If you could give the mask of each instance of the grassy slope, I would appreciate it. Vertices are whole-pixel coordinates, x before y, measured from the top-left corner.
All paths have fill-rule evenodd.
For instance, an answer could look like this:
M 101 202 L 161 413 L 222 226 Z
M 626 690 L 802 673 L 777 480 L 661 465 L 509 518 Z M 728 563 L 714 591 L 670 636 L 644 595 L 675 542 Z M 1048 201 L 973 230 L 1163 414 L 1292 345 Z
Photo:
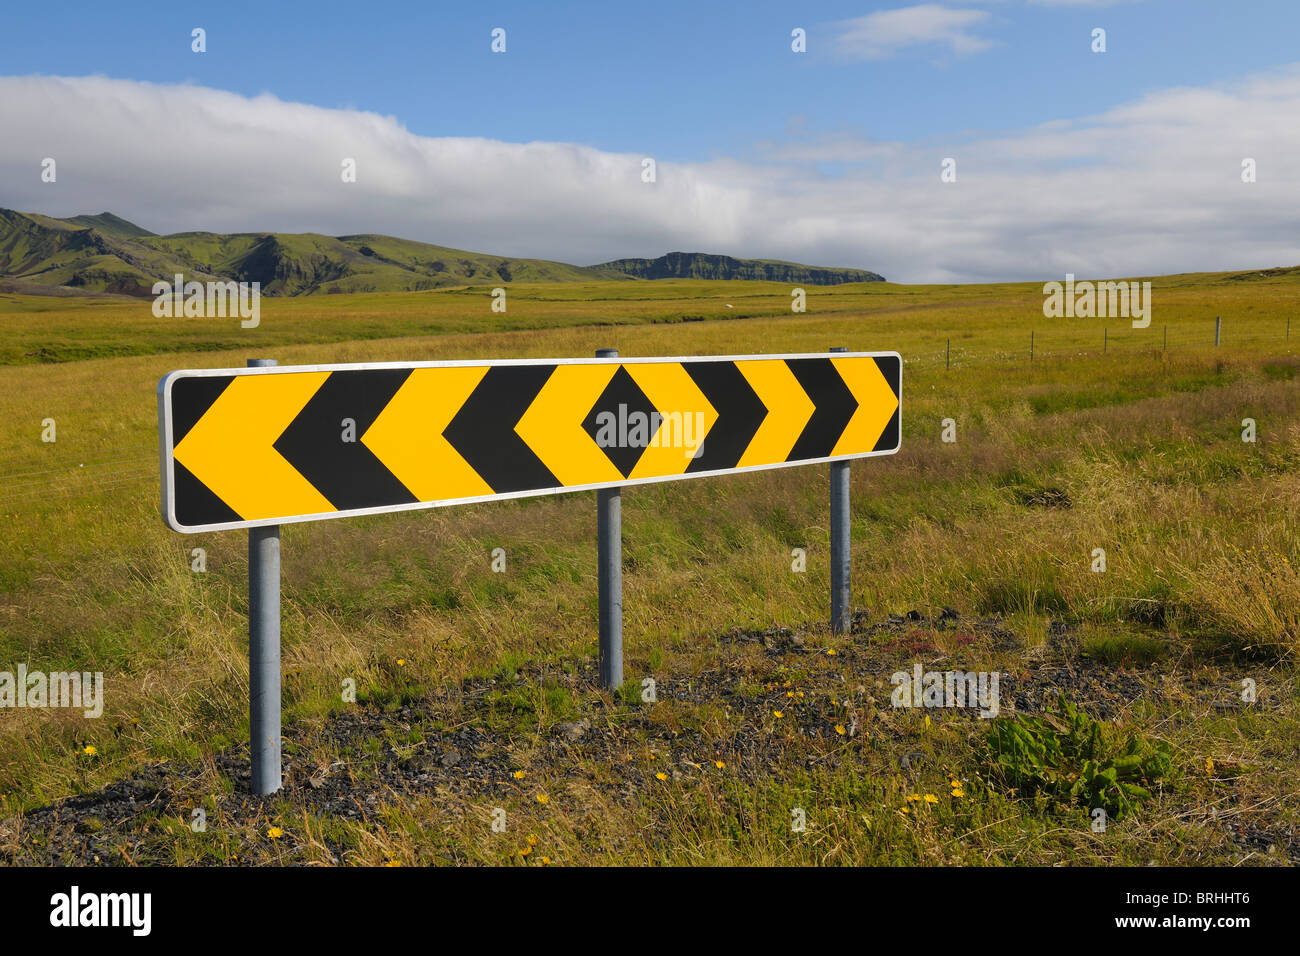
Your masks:
M 500 257 L 378 235 L 331 237 L 314 234 L 222 234 L 195 232 L 158 236 L 108 213 L 63 220 L 0 209 L 0 274 L 36 280 L 48 286 L 69 285 L 139 295 L 159 279 L 179 273 L 200 281 L 231 276 L 262 282 L 262 292 L 271 295 L 412 291 L 456 285 L 500 284 L 511 281 L 554 282 L 621 278 L 603 270 L 541 260 Z
M 152 237 L 156 234 L 107 211 L 96 215 L 80 215 L 57 221 L 65 222 L 74 226 L 93 228 L 107 235 L 129 238 Z
M 272 354 L 284 363 L 495 356 L 587 355 L 604 345 L 635 355 L 895 347 L 906 357 L 903 452 L 854 467 L 854 601 L 871 616 L 952 604 L 966 621 L 997 613 L 1013 640 L 963 642 L 948 632 L 835 638 L 813 626 L 826 615 L 826 473 L 824 467 L 631 489 L 624 497 L 626 676 L 659 681 L 661 705 L 613 701 L 590 686 L 595 614 L 593 498 L 586 494 L 285 528 L 284 649 L 291 763 L 305 775 L 343 760 L 347 792 L 380 800 L 365 824 L 313 803 L 302 780 L 281 799 L 243 806 L 218 764 L 200 772 L 132 852 L 145 859 L 507 862 L 532 830 L 543 853 L 561 862 L 1180 862 L 1284 859 L 1296 824 L 1300 713 L 1296 676 L 1300 542 L 1300 363 L 1283 332 L 1300 296 L 1293 274 L 1253 281 L 1199 275 L 1156 280 L 1156 319 L 1147 331 L 1112 326 L 1105 356 L 1099 320 L 1044 321 L 1036 287 L 864 287 L 809 290 L 809 314 L 790 316 L 785 287 L 684 282 L 512 287 L 508 314 L 492 314 L 482 290 L 266 302 L 259 331 L 205 321 L 157 323 L 135 304 L 0 299 L 9 367 L 0 368 L 0 662 L 106 670 L 110 705 L 102 722 L 32 711 L 0 714 L 0 785 L 10 806 L 32 806 L 112 780 L 152 759 L 197 760 L 246 734 L 245 536 L 176 537 L 158 521 L 153 385 L 164 371 Z M 999 670 L 1039 687 L 1067 671 L 1106 668 L 1083 701 L 1175 744 L 1178 773 L 1139 817 L 1093 835 L 1085 811 L 1016 799 L 995 784 L 978 755 L 979 726 L 957 714 L 890 711 L 887 675 L 912 663 Z M 398 799 L 385 795 L 385 766 L 442 752 L 468 726 L 489 732 L 467 763 L 487 782 L 432 767 L 440 789 Z M 345 739 L 324 718 L 350 676 L 373 706 L 407 700 L 416 710 L 385 718 L 384 739 Z M 803 649 L 719 638 L 734 626 L 808 625 Z M 596 723 L 597 742 L 565 749 L 553 724 L 582 715 Z M 210 808 L 211 836 L 193 835 L 183 824 L 195 800 Z M 1242 677 L 1258 682 L 1261 709 L 1232 708 Z M 486 826 L 494 805 L 522 823 L 500 838 Z M 23 364 L 41 347 L 52 357 L 123 355 L 49 365 Z M 1070 622 L 1073 653 L 1052 649 L 1053 622 Z M 912 792 L 940 794 L 940 804 L 902 815 Z M 789 833 L 790 807 L 808 808 L 810 834 Z M 189 548 L 207 548 L 208 574 L 189 572 Z M 808 548 L 808 573 L 790 572 L 790 548 Z M 1107 548 L 1108 573 L 1088 572 L 1092 548 Z M 939 442 L 939 421 L 957 419 L 958 443 Z M 492 574 L 489 553 L 506 547 L 510 571 Z M 58 420 L 57 444 L 38 441 L 45 416 Z M 1238 438 L 1246 416 L 1259 422 L 1258 444 Z M 1225 316 L 1224 347 L 1212 349 L 1214 314 Z M 947 797 L 949 775 L 967 781 L 966 798 Z M 270 822 L 290 832 L 280 844 L 264 839 Z M 12 853 L 18 830 L 4 826 L 0 848 Z M 1029 329 L 1036 330 L 1037 361 L 1026 362 Z M 1150 686 L 1145 694 L 1123 693 L 1130 678 Z M 952 338 L 954 369 L 943 369 L 946 339 Z

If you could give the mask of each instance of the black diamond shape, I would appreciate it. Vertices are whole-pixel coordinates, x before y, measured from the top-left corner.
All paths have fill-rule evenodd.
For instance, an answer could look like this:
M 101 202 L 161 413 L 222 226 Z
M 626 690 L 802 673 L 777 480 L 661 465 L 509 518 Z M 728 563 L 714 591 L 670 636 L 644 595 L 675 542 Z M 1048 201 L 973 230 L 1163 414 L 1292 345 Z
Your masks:
M 625 478 L 631 474 L 647 445 L 628 443 L 620 444 L 620 440 L 640 438 L 633 427 L 624 423 L 637 421 L 631 416 L 641 413 L 647 423 L 644 433 L 647 444 L 656 431 L 657 410 L 622 365 L 606 387 L 581 425 Z M 597 423 L 602 413 L 608 413 L 614 417 Z M 612 432 L 603 426 L 610 422 L 614 425 Z M 612 442 L 602 442 L 605 437 L 613 438 Z

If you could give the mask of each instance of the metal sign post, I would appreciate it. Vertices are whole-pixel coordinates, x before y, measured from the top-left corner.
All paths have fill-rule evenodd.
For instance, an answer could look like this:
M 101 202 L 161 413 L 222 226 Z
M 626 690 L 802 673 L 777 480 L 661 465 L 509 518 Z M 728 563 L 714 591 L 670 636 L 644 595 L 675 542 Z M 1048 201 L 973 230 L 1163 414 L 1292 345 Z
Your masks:
M 623 680 L 622 606 L 622 578 L 621 487 L 597 490 L 598 532 L 599 679 L 602 687 L 610 691 L 621 687 Z M 613 358 L 618 356 L 618 349 L 598 349 L 595 355 L 600 358 Z
M 851 560 L 850 505 L 850 464 L 846 461 L 830 464 L 830 540 L 831 562 L 831 626 L 834 633 L 846 633 L 849 627 Z M 847 351 L 843 347 L 834 347 L 829 351 L 837 353 Z
M 249 528 L 249 664 L 251 790 L 260 795 L 273 793 L 280 789 L 281 784 L 280 561 L 280 542 L 279 525 Z M 271 359 L 253 359 L 248 361 L 248 367 L 274 367 L 278 363 Z

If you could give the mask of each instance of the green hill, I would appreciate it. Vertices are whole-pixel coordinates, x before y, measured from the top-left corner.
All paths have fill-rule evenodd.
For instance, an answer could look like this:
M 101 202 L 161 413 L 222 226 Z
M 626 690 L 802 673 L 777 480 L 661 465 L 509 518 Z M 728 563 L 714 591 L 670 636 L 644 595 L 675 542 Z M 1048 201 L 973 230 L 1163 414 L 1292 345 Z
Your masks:
M 154 282 L 183 274 L 188 282 L 227 279 L 260 283 L 263 294 L 292 296 L 316 294 L 422 291 L 452 286 L 494 285 L 513 282 L 588 282 L 614 279 L 699 278 L 754 279 L 821 285 L 880 280 L 881 276 L 860 270 L 832 269 L 760 260 L 742 260 L 696 253 L 672 253 L 654 260 L 625 259 L 587 268 L 547 260 L 501 257 L 375 234 L 332 237 L 316 234 L 187 232 L 160 236 L 109 212 L 64 219 L 0 209 L 0 280 L 16 291 L 52 294 L 91 291 L 149 297 Z
M 160 236 L 107 212 L 61 219 L 0 209 L 0 277 L 26 292 L 78 289 L 150 297 L 153 283 L 183 273 L 187 280 L 233 279 L 261 283 L 263 293 L 273 295 L 417 291 L 443 287 L 528 281 L 535 282 L 590 281 L 617 278 L 607 272 L 537 259 L 517 259 L 470 252 L 379 235 L 328 236 L 309 234 L 191 232 Z
M 109 212 L 104 212 L 97 215 L 80 215 L 60 221 L 84 227 L 93 228 L 106 235 L 129 238 L 149 237 L 157 235 Z

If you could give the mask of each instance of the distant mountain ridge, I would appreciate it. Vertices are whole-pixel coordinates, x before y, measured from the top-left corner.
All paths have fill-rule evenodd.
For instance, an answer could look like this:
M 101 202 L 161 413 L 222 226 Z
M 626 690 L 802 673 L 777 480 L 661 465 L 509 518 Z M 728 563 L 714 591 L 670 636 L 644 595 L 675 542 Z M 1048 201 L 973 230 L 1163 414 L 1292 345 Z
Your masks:
M 112 293 L 151 298 L 155 281 L 172 281 L 179 272 L 189 281 L 235 280 L 260 283 L 263 294 L 295 296 L 312 294 L 421 291 L 445 287 L 526 282 L 572 282 L 668 278 L 764 279 L 813 285 L 882 280 L 876 273 L 693 253 L 670 253 L 657 259 L 622 259 L 586 268 L 548 260 L 493 256 L 376 234 L 330 237 L 317 234 L 189 232 L 161 236 L 108 212 L 61 219 L 0 208 L 0 290 L 57 294 Z
M 883 277 L 873 272 L 858 269 L 821 267 L 774 260 L 743 260 L 724 255 L 697 253 L 672 252 L 654 259 L 631 258 L 615 260 L 597 265 L 591 268 L 618 272 L 638 278 L 649 279 L 675 278 L 772 281 L 820 285 L 833 285 L 847 283 L 884 281 Z

